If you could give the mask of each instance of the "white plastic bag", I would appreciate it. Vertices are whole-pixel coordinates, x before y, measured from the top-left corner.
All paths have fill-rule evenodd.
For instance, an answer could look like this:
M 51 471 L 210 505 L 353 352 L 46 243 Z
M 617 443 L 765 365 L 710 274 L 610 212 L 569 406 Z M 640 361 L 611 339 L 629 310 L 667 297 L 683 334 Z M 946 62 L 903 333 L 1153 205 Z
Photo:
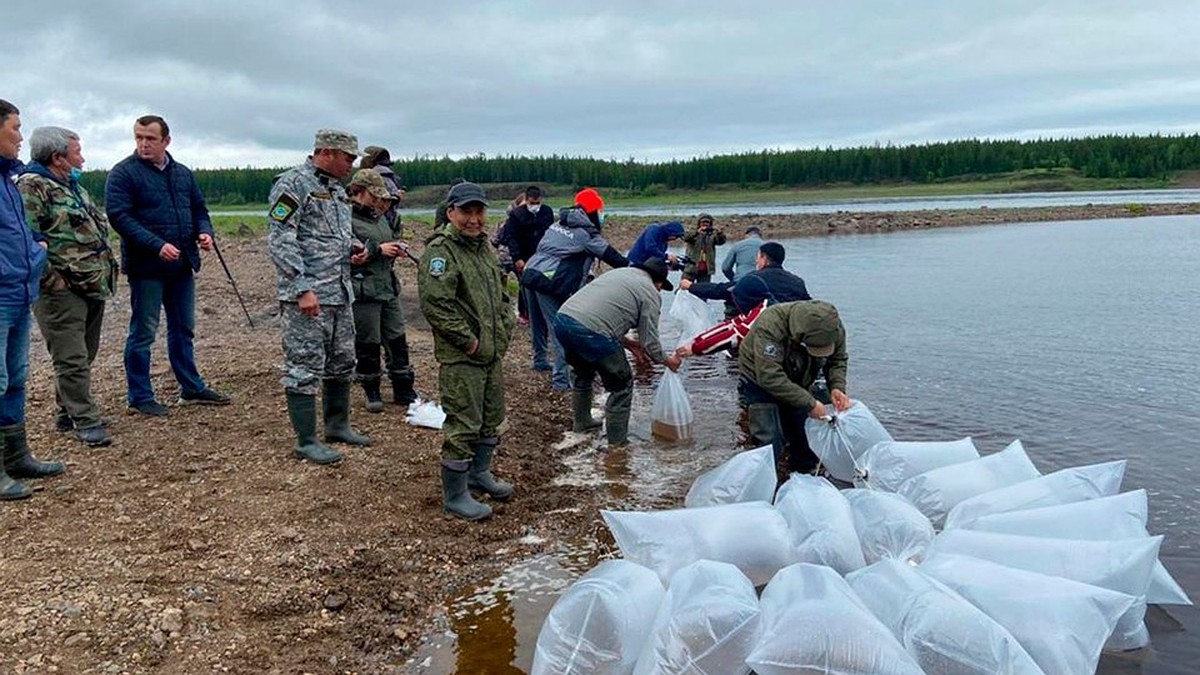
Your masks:
M 786 520 L 795 561 L 829 566 L 841 574 L 863 567 L 865 563 L 850 505 L 840 491 L 825 479 L 794 472 L 780 488 L 776 497 L 775 507 Z
M 757 501 L 772 502 L 777 481 L 773 448 L 769 445 L 757 449 L 740 452 L 719 466 L 699 476 L 688 491 L 684 506 L 690 508 L 740 502 Z
M 433 401 L 424 401 L 419 399 L 409 405 L 405 419 L 407 423 L 411 425 L 437 429 L 442 429 L 446 416 L 441 406 Z
M 1108 648 L 1118 650 L 1138 649 L 1149 644 L 1149 634 L 1143 622 L 1146 608 L 1145 597 L 1162 538 L 1156 537 L 1102 541 L 1042 538 L 966 530 L 949 530 L 939 535 L 928 550 L 928 555 L 953 554 L 969 556 L 1016 568 L 1085 583 L 1134 596 L 1138 600 L 1120 618 L 1107 644 Z
M 1064 469 L 1050 474 L 978 495 L 960 502 L 948 513 L 945 523 L 945 529 L 960 527 L 981 516 L 1047 506 L 1058 505 L 1115 495 L 1119 492 L 1126 466 L 1126 460 L 1120 460 Z
M 663 598 L 664 590 L 657 576 L 648 569 L 624 560 L 609 560 L 601 563 L 570 586 L 554 605 L 544 622 L 537 639 L 531 673 L 535 675 L 560 675 L 627 674 L 631 672 Z
M 940 442 L 915 442 L 883 441 L 869 448 L 860 461 L 860 466 L 866 470 L 870 488 L 895 492 L 901 483 L 914 476 L 934 469 L 978 459 L 980 456 L 971 438 L 967 437 L 956 441 Z
M 923 671 L 884 625 L 876 619 L 839 575 L 829 567 L 800 563 L 781 570 L 762 593 L 762 637 L 747 659 L 747 664 L 759 675 L 789 675 L 797 673 L 824 673 L 840 675 L 923 675 Z
M 682 290 L 674 294 L 668 314 L 674 322 L 680 329 L 680 335 L 676 347 L 688 344 L 698 335 L 715 325 L 708 303 L 704 300 L 689 292 Z
M 771 505 L 761 502 L 742 503 L 698 508 L 643 512 L 601 511 L 601 515 L 614 536 L 624 558 L 646 566 L 658 574 L 664 585 L 668 584 L 676 571 L 698 560 L 706 559 L 734 564 L 757 586 L 763 585 L 781 568 L 794 562 L 786 521 Z
M 847 576 L 847 581 L 858 597 L 895 636 L 926 673 L 952 673 L 964 675 L 1042 675 L 1042 671 L 1011 633 L 953 591 L 909 565 L 895 560 L 883 560 Z
M 744 675 L 750 671 L 744 660 L 758 640 L 760 628 L 760 606 L 754 587 L 737 568 L 729 564 L 704 560 L 684 567 L 674 575 L 634 670 L 634 675 Z
M 681 377 L 676 373 L 666 369 L 663 374 L 653 402 L 651 414 L 652 421 L 651 431 L 654 436 L 670 441 L 687 440 L 691 438 L 694 416 Z
M 1094 673 L 1104 644 L 1119 619 L 1137 600 L 1132 596 L 1066 579 L 1013 568 L 968 556 L 930 554 L 918 569 L 948 586 L 1008 630 L 1046 674 L 1073 674 Z
M 836 414 L 835 423 L 811 419 L 805 421 L 805 431 L 811 448 L 832 477 L 845 481 L 853 481 L 856 477 L 856 462 L 866 451 L 879 442 L 893 440 L 890 435 L 862 401 L 852 400 L 852 406 L 847 410 Z M 832 413 L 832 407 L 826 407 Z
M 1148 508 L 1146 490 L 1140 489 L 1118 495 L 1068 504 L 983 516 L 967 524 L 966 529 L 1032 536 L 1099 540 L 1150 537 L 1146 527 Z M 1192 605 L 1191 600 L 1160 561 L 1155 566 L 1146 600 L 1152 604 L 1171 604 Z
M 935 469 L 910 478 L 902 483 L 897 492 L 908 499 L 937 526 L 943 521 L 947 513 L 960 502 L 977 495 L 1038 477 L 1040 473 L 1029 459 L 1019 440 L 1012 443 L 1000 452 L 971 461 Z
M 925 551 L 935 534 L 933 526 L 929 519 L 904 498 L 896 494 L 866 489 L 849 489 L 841 492 L 850 505 L 855 527 L 866 564 L 871 564 L 882 559 L 919 562 L 924 556 Z

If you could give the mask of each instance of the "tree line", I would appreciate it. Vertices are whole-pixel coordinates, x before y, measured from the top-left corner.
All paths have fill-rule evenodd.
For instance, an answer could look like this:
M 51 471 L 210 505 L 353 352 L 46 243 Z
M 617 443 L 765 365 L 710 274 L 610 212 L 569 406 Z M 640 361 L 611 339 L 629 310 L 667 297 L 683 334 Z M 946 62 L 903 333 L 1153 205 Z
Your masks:
M 983 176 L 1035 169 L 1070 169 L 1092 178 L 1166 178 L 1173 172 L 1200 168 L 1200 134 L 1132 136 L 1112 135 L 1070 139 L 1004 140 L 963 140 L 923 144 L 793 150 L 767 150 L 657 162 L 624 161 L 554 155 L 533 157 L 475 155 L 458 159 L 418 157 L 396 161 L 392 166 L 408 186 L 444 186 L 457 176 L 479 183 L 538 183 L 618 189 L 649 194 L 658 189 L 702 189 L 716 185 L 748 187 L 801 187 L 835 183 L 930 182 L 972 176 Z M 274 179 L 283 168 L 246 168 L 196 170 L 197 180 L 207 200 L 218 205 L 258 204 L 265 202 Z M 83 183 L 93 195 L 102 196 L 106 171 L 86 172 Z

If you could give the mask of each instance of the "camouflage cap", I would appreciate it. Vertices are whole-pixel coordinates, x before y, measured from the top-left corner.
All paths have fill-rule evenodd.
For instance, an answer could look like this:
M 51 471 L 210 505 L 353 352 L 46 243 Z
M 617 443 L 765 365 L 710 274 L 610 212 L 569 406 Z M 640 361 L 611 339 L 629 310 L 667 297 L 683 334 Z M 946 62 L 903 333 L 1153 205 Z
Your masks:
M 350 182 L 350 185 L 363 187 L 370 194 L 378 198 L 385 199 L 395 199 L 396 197 L 389 188 L 380 174 L 373 169 L 370 168 L 357 170 Z
M 388 149 L 379 146 L 371 145 L 363 149 L 362 154 L 363 158 L 371 163 L 371 165 L 389 165 L 392 163 Z
M 356 156 L 359 154 L 357 137 L 344 131 L 329 129 L 319 129 L 315 135 L 314 150 L 329 149 L 338 150 Z

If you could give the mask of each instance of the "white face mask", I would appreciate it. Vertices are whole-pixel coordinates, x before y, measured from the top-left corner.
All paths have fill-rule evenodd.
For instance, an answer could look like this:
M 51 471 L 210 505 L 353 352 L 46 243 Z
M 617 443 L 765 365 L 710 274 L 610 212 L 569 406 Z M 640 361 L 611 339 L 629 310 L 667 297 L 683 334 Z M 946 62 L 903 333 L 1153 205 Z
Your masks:
M 539 203 L 537 204 L 527 204 L 525 205 L 531 214 L 537 214 L 540 210 L 543 205 Z

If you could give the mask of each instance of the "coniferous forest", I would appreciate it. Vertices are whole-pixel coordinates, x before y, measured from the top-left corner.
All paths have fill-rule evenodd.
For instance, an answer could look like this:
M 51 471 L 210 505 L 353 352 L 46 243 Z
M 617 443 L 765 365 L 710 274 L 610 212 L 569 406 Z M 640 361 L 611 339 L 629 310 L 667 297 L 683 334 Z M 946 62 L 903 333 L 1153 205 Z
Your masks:
M 966 177 L 980 177 L 1036 169 L 1068 169 L 1090 178 L 1168 178 L 1172 172 L 1200 169 L 1200 134 L 1169 136 L 1104 136 L 1070 139 L 1008 140 L 964 140 L 915 145 L 793 150 L 769 150 L 658 162 L 621 161 L 556 155 L 533 157 L 475 155 L 458 159 L 418 157 L 396 161 L 392 166 L 409 187 L 444 185 L 457 176 L 480 183 L 538 183 L 572 186 L 588 186 L 645 192 L 657 189 L 701 190 L 716 185 L 751 188 L 820 186 L 832 184 L 927 183 Z M 274 178 L 283 168 L 197 169 L 196 175 L 207 200 L 213 204 L 235 205 L 264 203 Z M 94 196 L 102 197 L 106 171 L 85 173 L 84 184 Z

